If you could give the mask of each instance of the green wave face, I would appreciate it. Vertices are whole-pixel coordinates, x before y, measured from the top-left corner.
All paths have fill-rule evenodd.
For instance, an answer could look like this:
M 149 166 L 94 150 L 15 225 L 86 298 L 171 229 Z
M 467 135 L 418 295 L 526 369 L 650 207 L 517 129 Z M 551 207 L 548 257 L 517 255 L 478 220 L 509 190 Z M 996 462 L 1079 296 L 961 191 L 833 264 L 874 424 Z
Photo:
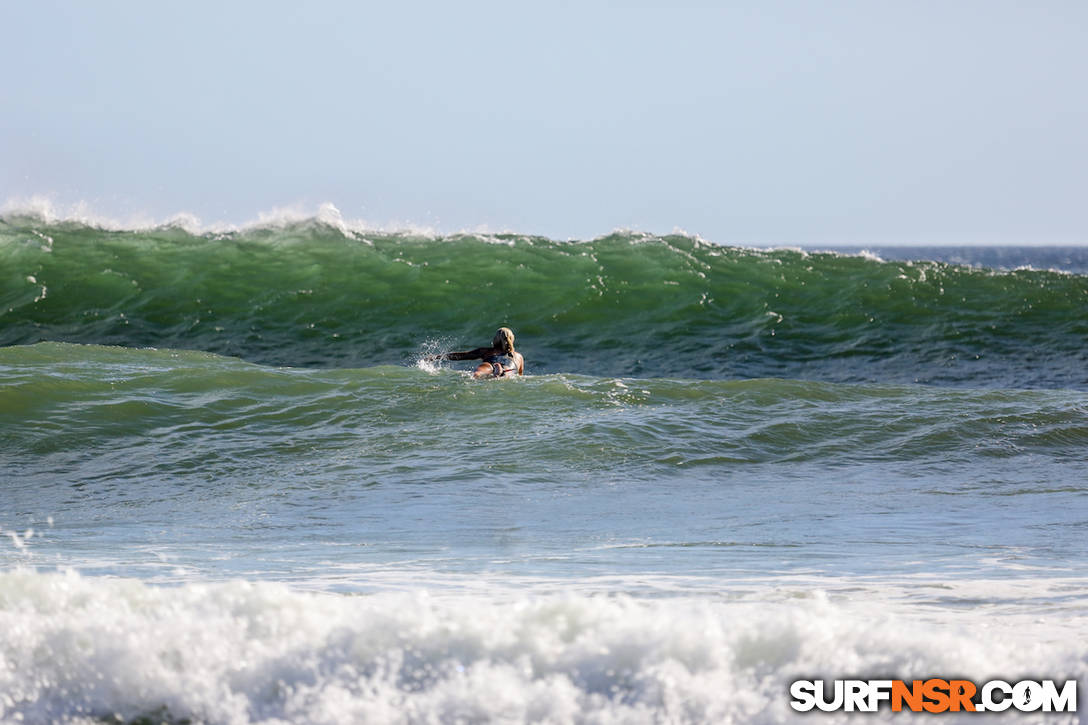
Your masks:
M 929 262 L 886 262 L 860 256 L 722 247 L 679 235 L 658 237 L 628 232 L 578 243 L 510 235 L 431 238 L 378 234 L 354 235 L 314 222 L 224 234 L 193 235 L 175 227 L 144 231 L 110 231 L 69 223 L 48 225 L 36 220 L 7 219 L 0 228 L 0 345 L 26 344 L 44 340 L 201 350 L 266 364 L 317 367 L 361 367 L 412 362 L 423 349 L 457 349 L 485 344 L 499 324 L 513 327 L 530 372 L 640 377 L 715 378 L 779 377 L 844 382 L 927 383 L 964 386 L 1084 388 L 1088 380 L 1088 276 L 1032 270 L 1002 272 Z

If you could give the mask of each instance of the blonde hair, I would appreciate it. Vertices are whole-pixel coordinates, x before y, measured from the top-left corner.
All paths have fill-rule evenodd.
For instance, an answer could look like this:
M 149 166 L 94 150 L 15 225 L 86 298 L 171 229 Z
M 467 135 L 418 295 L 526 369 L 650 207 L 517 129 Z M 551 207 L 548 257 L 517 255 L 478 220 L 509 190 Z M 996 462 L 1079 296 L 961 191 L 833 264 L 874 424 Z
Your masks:
M 502 327 L 497 330 L 492 341 L 493 347 L 500 349 L 505 353 L 510 353 L 514 352 L 514 334 L 508 327 Z

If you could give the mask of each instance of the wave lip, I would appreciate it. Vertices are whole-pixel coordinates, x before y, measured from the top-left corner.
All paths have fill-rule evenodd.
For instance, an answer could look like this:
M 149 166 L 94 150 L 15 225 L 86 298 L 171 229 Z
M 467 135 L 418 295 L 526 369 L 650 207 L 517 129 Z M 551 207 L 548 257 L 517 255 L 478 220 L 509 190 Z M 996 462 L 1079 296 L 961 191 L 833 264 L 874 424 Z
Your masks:
M 12 198 L 0 205 L 0 219 L 10 224 L 23 225 L 31 224 L 72 228 L 79 227 L 114 232 L 145 232 L 168 229 L 179 229 L 195 236 L 255 232 L 266 230 L 280 230 L 296 226 L 314 226 L 331 228 L 347 236 L 369 233 L 401 233 L 419 236 L 437 236 L 437 232 L 433 227 L 407 223 L 376 224 L 360 219 L 345 219 L 336 205 L 330 202 L 322 202 L 315 207 L 297 204 L 259 212 L 253 219 L 240 223 L 221 221 L 206 222 L 190 212 L 181 212 L 160 218 L 146 213 L 138 213 L 122 218 L 101 213 L 88 203 L 61 204 L 46 196 Z

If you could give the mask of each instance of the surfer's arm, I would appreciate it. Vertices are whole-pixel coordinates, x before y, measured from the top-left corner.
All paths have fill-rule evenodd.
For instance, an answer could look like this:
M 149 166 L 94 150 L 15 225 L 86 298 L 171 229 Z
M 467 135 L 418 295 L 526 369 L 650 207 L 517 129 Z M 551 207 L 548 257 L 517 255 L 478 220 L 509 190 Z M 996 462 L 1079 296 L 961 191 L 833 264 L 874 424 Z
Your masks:
M 463 360 L 482 359 L 485 354 L 492 352 L 492 348 L 477 348 L 469 351 L 444 353 L 438 356 L 440 359 L 455 360 Z

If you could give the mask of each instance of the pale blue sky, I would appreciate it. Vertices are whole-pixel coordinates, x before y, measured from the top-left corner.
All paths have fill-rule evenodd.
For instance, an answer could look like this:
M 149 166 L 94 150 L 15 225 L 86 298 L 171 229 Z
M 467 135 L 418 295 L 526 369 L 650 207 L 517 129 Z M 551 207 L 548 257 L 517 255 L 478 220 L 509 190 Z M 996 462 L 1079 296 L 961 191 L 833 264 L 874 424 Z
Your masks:
M 42 195 L 62 206 L 82 201 L 106 216 L 190 214 L 240 223 L 276 207 L 334 202 L 345 217 L 383 225 L 407 223 L 450 231 L 477 227 L 585 239 L 622 227 L 663 233 L 679 228 L 717 242 L 767 244 L 996 243 L 1088 243 L 1088 3 L 1078 1 L 605 3 L 95 2 L 4 2 L 1 6 L 0 201 Z

